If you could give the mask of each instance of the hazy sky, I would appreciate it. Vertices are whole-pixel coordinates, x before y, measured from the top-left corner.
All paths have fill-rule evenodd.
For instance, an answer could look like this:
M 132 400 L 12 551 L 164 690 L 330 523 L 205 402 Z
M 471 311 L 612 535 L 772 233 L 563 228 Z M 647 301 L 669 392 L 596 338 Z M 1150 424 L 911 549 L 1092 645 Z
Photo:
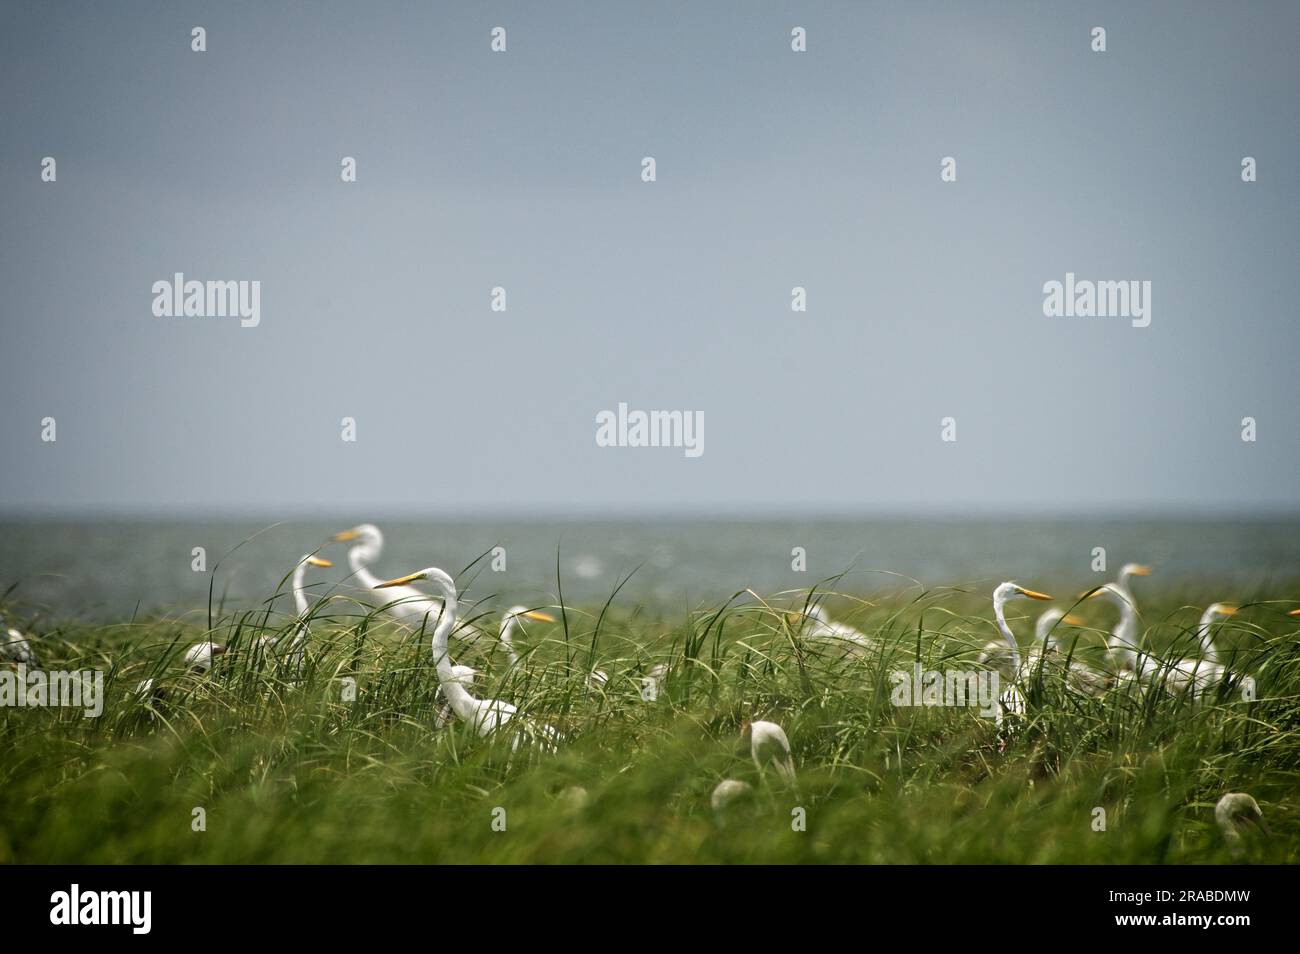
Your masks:
M 1295 283 L 1300 252 L 1300 4 L 931 4 L 744 3 L 6 4 L 0 14 L 0 304 L 0 510 L 467 512 L 509 510 L 1035 510 L 1300 508 L 1300 334 Z M 154 317 L 151 286 L 180 270 L 189 278 L 261 281 L 261 324 Z M 1042 285 L 1069 272 L 1088 279 L 1152 281 L 1152 323 L 1044 317 Z M 634 408 L 702 411 L 706 452 L 596 447 L 595 415 L 624 401 Z M 489 30 L 507 27 L 508 52 L 489 51 Z M 341 157 L 357 158 L 359 181 L 340 182 Z M 1257 158 L 1259 182 L 1241 182 L 1241 157 Z M 808 313 L 790 311 L 794 285 L 808 288 Z M 507 288 L 508 312 L 489 310 L 492 286 Z M 1107 28 L 1107 53 L 1090 51 L 1090 28 Z M 808 52 L 790 51 L 791 27 L 807 28 Z M 957 158 L 957 182 L 940 182 L 941 157 Z M 957 418 L 957 443 L 940 442 L 942 417 Z M 41 157 L 56 157 L 58 182 L 41 182 Z M 641 157 L 656 157 L 658 181 L 641 182 Z M 207 28 L 207 53 L 189 49 L 194 25 Z M 57 443 L 41 442 L 42 417 L 57 418 Z M 1258 442 L 1239 439 L 1246 415 L 1258 418 Z M 357 418 L 358 441 L 340 440 L 342 417 Z

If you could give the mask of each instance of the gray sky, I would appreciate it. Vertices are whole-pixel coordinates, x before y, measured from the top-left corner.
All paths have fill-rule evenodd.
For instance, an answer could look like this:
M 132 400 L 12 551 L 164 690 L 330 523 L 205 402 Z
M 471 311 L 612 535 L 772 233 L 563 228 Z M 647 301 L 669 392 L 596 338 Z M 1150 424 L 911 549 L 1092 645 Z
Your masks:
M 169 512 L 695 510 L 1296 510 L 1300 507 L 1295 276 L 1300 250 L 1300 8 L 1295 4 L 739 4 L 6 4 L 0 28 L 0 276 L 4 287 L 0 385 L 0 509 Z M 153 317 L 151 285 L 179 270 L 191 278 L 261 281 L 261 325 Z M 1152 323 L 1044 317 L 1042 285 L 1070 271 L 1082 278 L 1152 281 Z M 595 446 L 595 414 L 618 405 L 704 412 L 705 454 Z M 489 311 L 489 289 L 507 287 L 509 312 Z M 339 182 L 342 156 L 357 157 L 359 182 Z M 489 30 L 507 27 L 508 53 L 489 52 Z M 808 314 L 790 312 L 793 285 L 808 288 Z M 790 52 L 792 26 L 808 29 L 808 53 Z M 1091 53 L 1089 29 L 1107 27 L 1107 53 Z M 942 156 L 957 158 L 958 182 L 939 182 Z M 207 27 L 208 52 L 190 52 L 192 26 Z M 40 442 L 40 419 L 57 418 L 58 443 Z M 958 442 L 939 441 L 943 416 L 958 418 Z M 1259 182 L 1241 182 L 1240 159 L 1258 159 Z M 339 440 L 342 416 L 358 419 L 357 443 Z M 659 181 L 640 182 L 640 159 L 655 156 Z M 58 182 L 40 182 L 40 159 L 57 158 Z M 1258 418 L 1259 441 L 1241 442 L 1240 420 Z

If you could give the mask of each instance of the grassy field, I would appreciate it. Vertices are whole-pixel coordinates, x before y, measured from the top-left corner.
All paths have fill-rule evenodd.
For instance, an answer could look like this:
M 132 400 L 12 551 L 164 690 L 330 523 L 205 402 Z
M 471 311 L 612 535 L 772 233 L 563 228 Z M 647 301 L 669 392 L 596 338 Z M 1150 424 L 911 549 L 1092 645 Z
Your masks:
M 745 592 L 728 604 L 660 618 L 641 608 L 565 607 L 557 624 L 531 623 L 516 640 L 524 659 L 512 668 L 495 639 L 497 612 L 469 610 L 450 646 L 454 660 L 480 669 L 475 695 L 505 699 L 564 733 L 556 752 L 512 748 L 507 733 L 479 739 L 458 723 L 436 727 L 440 703 L 428 639 L 336 599 L 317 603 L 302 680 L 249 646 L 260 634 L 289 632 L 294 621 L 268 611 L 194 622 L 157 620 L 107 626 L 69 625 L 41 636 L 38 648 L 47 669 L 104 669 L 106 704 L 99 719 L 66 709 L 0 708 L 0 862 L 796 862 L 1223 863 L 1233 860 L 1213 822 L 1213 805 L 1227 791 L 1249 791 L 1259 802 L 1273 834 L 1246 842 L 1243 861 L 1300 861 L 1300 629 L 1284 593 L 1260 594 L 1221 630 L 1229 667 L 1256 679 L 1256 700 L 1246 702 L 1235 684 L 1205 702 L 1131 687 L 1095 698 L 1068 689 L 1056 667 L 1044 666 L 1024 687 L 1029 711 L 1002 730 L 970 708 L 895 707 L 888 673 L 899 669 L 974 669 L 977 649 L 994 636 L 987 586 L 828 600 L 831 613 L 879 641 L 871 656 L 846 656 L 802 635 L 789 613 L 803 607 L 807 592 L 758 598 Z M 798 771 L 797 791 L 755 768 L 740 730 L 745 719 L 775 720 L 789 735 Z M 1202 607 L 1139 590 L 1146 647 L 1185 646 Z M 1113 609 L 1088 604 L 1081 610 L 1096 629 L 1073 629 L 1075 658 L 1101 665 L 1101 631 L 1113 624 Z M 208 674 L 190 673 L 181 662 L 184 650 L 208 634 L 231 649 Z M 752 782 L 753 796 L 715 815 L 709 794 L 724 777 Z M 1015 603 L 1008 616 L 1027 647 L 1038 604 Z M 643 698 L 643 676 L 660 662 L 669 668 L 656 699 Z M 133 690 L 147 676 L 164 689 L 159 699 L 140 699 Z M 602 690 L 588 684 L 593 666 L 610 675 Z M 356 680 L 355 701 L 344 701 L 345 676 Z M 193 831 L 194 809 L 204 810 L 206 830 Z

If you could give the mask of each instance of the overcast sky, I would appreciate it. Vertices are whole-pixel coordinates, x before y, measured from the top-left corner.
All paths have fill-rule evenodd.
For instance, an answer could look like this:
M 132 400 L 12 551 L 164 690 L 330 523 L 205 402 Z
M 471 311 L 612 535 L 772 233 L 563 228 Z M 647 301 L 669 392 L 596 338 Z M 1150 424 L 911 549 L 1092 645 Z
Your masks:
M 201 513 L 729 510 L 1300 510 L 1300 331 L 1295 283 L 1300 252 L 1300 6 L 1294 3 L 934 4 L 745 3 L 6 4 L 0 16 L 0 304 L 0 509 Z M 179 271 L 189 278 L 261 281 L 261 323 L 154 317 L 151 286 Z M 1043 316 L 1043 284 L 1066 276 L 1152 282 L 1152 323 Z M 703 412 L 705 452 L 597 447 L 595 416 L 618 405 Z M 358 182 L 340 182 L 341 157 L 357 158 Z M 1259 182 L 1241 182 L 1241 157 L 1257 158 Z M 490 29 L 507 28 L 507 53 L 489 51 Z M 794 285 L 807 287 L 808 313 L 790 311 Z M 791 27 L 806 27 L 808 52 L 790 51 Z M 492 287 L 507 288 L 508 312 L 489 310 Z M 1107 52 L 1090 50 L 1090 28 L 1107 28 Z M 207 28 L 207 53 L 190 51 L 193 26 Z M 957 182 L 939 181 L 943 156 L 956 157 Z M 940 441 L 942 417 L 957 418 L 957 442 Z M 657 182 L 641 182 L 642 157 L 657 159 Z M 1240 440 L 1244 416 L 1258 419 L 1258 441 Z M 357 442 L 340 440 L 342 417 L 357 419 Z M 57 182 L 41 182 L 43 156 L 57 159 Z M 43 417 L 57 419 L 57 442 L 41 442 Z

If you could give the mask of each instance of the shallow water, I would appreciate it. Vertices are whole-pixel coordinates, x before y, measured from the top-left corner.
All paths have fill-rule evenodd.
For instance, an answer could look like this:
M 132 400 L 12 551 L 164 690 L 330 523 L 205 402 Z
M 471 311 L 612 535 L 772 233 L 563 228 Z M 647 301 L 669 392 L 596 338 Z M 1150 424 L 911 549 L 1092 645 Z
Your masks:
M 853 519 L 474 522 L 382 522 L 387 544 L 374 572 L 394 576 L 433 564 L 455 573 L 467 598 L 540 604 L 555 601 L 557 550 L 564 596 L 570 604 L 604 601 L 628 572 L 636 571 L 617 599 L 668 611 L 723 600 L 747 586 L 766 593 L 808 586 L 846 570 L 836 589 L 852 593 L 902 588 L 906 582 L 887 571 L 934 585 L 973 583 L 983 585 L 1009 578 L 1069 594 L 1111 577 L 1122 563 L 1133 560 L 1151 563 L 1157 571 L 1142 587 L 1175 588 L 1214 599 L 1238 599 L 1300 579 L 1300 519 L 1243 521 L 947 520 L 873 520 Z M 272 595 L 299 555 L 320 546 L 345 523 L 167 522 L 110 520 L 0 522 L 0 592 L 18 583 L 8 602 L 58 618 L 125 619 L 137 614 L 206 610 L 211 578 L 216 601 L 229 608 L 257 606 Z M 325 551 L 337 568 L 310 573 L 318 594 L 348 577 L 345 548 L 336 544 Z M 483 560 L 470 575 L 460 571 L 494 546 L 505 547 L 505 571 L 493 572 Z M 1093 547 L 1107 548 L 1108 573 L 1091 572 Z M 192 547 L 206 548 L 208 573 L 192 571 Z M 807 571 L 792 571 L 792 548 L 807 550 Z

